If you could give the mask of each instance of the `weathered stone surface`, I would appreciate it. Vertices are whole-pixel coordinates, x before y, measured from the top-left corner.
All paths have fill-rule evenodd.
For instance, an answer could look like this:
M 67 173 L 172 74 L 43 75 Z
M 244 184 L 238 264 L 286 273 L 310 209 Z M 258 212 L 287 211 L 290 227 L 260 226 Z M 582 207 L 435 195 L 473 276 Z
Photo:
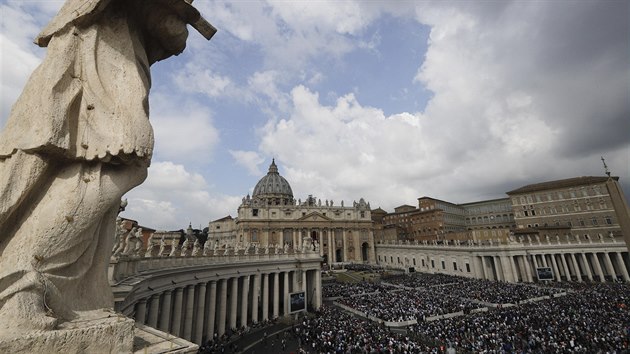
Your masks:
M 10 338 L 0 337 L 0 353 L 17 353 L 22 352 L 37 353 L 132 353 L 134 336 L 134 321 L 119 314 L 97 311 L 83 314 L 81 320 L 67 322 L 61 325 L 57 330 L 33 332 L 26 335 Z

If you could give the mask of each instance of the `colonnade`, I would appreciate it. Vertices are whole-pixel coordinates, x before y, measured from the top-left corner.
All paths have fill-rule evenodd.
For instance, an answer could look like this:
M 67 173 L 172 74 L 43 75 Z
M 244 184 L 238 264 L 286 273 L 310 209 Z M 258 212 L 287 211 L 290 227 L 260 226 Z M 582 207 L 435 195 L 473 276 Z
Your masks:
M 245 273 L 223 278 L 204 280 L 195 283 L 178 286 L 174 281 L 172 287 L 137 299 L 133 307 L 134 311 L 133 316 L 137 322 L 147 325 L 198 344 L 216 336 L 220 337 L 229 329 L 234 329 L 270 319 L 290 315 L 289 293 L 305 291 L 305 303 L 315 309 L 321 307 L 321 273 L 319 269 L 311 270 L 302 269 L 286 270 L 279 269 L 274 272 L 265 272 Z
M 630 282 L 629 269 L 630 260 L 627 252 L 619 251 L 603 251 L 601 252 L 533 252 L 524 254 L 504 255 L 482 255 L 477 257 L 475 261 L 479 270 L 476 274 L 478 278 L 514 282 L 531 282 L 538 279 L 536 271 L 537 268 L 550 268 L 553 273 L 553 281 L 593 281 L 602 282 L 614 280 L 621 280 L 625 282 Z

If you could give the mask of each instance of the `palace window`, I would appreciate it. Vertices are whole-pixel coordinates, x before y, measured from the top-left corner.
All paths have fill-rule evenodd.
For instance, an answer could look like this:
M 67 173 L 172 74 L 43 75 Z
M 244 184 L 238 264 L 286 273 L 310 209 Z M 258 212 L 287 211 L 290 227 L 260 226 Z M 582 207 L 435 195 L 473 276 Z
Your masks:
M 252 216 L 257 217 L 258 215 L 259 210 L 257 209 L 252 209 Z
M 610 225 L 612 224 L 612 220 L 610 216 L 605 216 L 605 218 L 606 224 Z

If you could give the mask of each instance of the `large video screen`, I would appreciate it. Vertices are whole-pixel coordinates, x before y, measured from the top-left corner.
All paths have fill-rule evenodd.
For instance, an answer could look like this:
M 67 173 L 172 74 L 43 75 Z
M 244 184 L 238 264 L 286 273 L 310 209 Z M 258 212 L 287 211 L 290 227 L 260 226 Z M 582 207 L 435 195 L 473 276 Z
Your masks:
M 298 292 L 289 294 L 290 306 L 290 312 L 292 313 L 294 312 L 305 311 L 306 309 L 305 293 L 303 290 L 302 292 Z
M 552 269 L 548 267 L 538 267 L 537 269 L 536 267 L 537 275 L 539 280 L 552 280 L 554 279 Z

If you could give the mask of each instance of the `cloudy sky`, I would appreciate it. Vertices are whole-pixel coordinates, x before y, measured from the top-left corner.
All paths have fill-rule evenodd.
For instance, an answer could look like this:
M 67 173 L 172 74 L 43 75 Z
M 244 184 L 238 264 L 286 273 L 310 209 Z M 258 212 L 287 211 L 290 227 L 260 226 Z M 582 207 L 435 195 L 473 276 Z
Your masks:
M 209 43 L 191 28 L 186 52 L 152 67 L 151 118 L 157 143 L 147 181 L 127 195 L 129 206 L 123 215 L 155 229 L 179 229 L 191 222 L 196 228 L 228 214 L 235 216 L 242 197 L 251 192 L 274 157 L 283 176 L 291 183 L 296 199 L 309 195 L 349 203 L 362 197 L 388 211 L 402 204 L 417 205 L 417 198 L 424 195 L 458 203 L 505 197 L 505 192 L 530 183 L 586 175 L 603 175 L 601 155 L 630 194 L 630 40 L 629 1 L 439 1 L 197 1 L 195 5 L 219 31 Z M 59 0 L 1 0 L 0 4 L 1 126 L 5 124 L 12 105 L 32 71 L 46 53 L 31 42 L 62 4 Z

